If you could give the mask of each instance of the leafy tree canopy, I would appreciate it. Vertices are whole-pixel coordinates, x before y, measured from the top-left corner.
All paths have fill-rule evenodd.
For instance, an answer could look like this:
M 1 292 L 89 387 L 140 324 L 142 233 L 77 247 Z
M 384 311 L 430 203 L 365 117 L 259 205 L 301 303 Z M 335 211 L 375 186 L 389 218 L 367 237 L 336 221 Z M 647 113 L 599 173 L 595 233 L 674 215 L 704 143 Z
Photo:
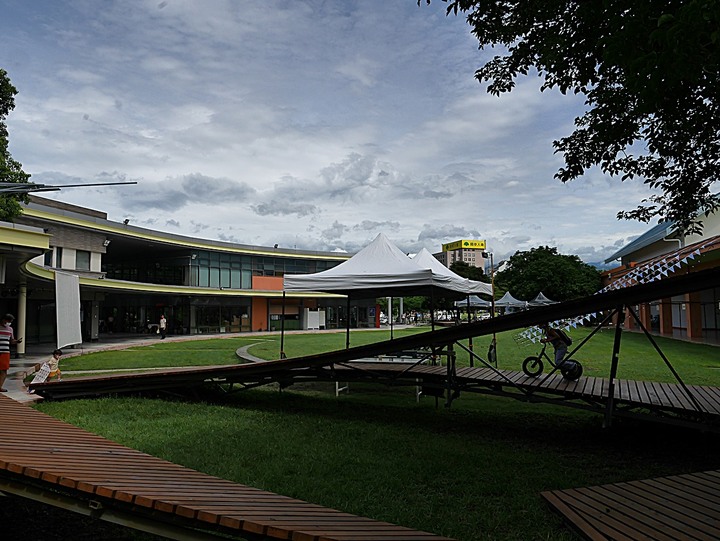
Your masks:
M 552 300 L 563 301 L 590 295 L 598 291 L 601 287 L 601 276 L 599 271 L 590 265 L 583 262 L 575 255 L 562 255 L 558 253 L 557 249 L 545 246 L 541 246 L 527 251 L 517 251 L 509 260 L 508 268 L 496 274 L 496 283 L 506 290 L 510 291 L 514 297 L 525 300 L 532 300 L 540 291 Z
M 466 261 L 457 261 L 451 264 L 450 269 L 458 275 L 471 280 L 484 282 L 486 283 L 490 283 L 489 277 L 485 275 L 484 270 L 481 268 L 469 265 Z
M 0 69 L 0 183 L 21 183 L 28 182 L 30 175 L 23 172 L 21 164 L 13 159 L 8 149 L 8 132 L 5 120 L 10 111 L 14 109 L 14 97 L 18 92 L 11 82 L 5 70 Z M 0 221 L 11 221 L 22 212 L 20 202 L 28 202 L 28 195 L 0 195 Z
M 513 90 L 517 76 L 526 75 L 535 67 L 544 81 L 540 89 L 556 88 L 563 92 L 582 93 L 586 98 L 587 112 L 575 121 L 575 132 L 553 143 L 557 152 L 562 153 L 566 164 L 555 176 L 564 183 L 579 177 L 588 169 L 597 165 L 604 173 L 625 179 L 641 178 L 654 192 L 633 210 L 619 212 L 617 217 L 648 222 L 653 216 L 675 221 L 684 231 L 699 231 L 696 214 L 716 210 L 720 205 L 720 198 L 712 192 L 712 184 L 720 178 L 720 35 L 720 0 L 447 0 L 447 13 L 464 13 L 481 47 L 500 45 L 504 51 L 475 72 L 479 82 L 489 82 L 488 91 L 496 95 Z

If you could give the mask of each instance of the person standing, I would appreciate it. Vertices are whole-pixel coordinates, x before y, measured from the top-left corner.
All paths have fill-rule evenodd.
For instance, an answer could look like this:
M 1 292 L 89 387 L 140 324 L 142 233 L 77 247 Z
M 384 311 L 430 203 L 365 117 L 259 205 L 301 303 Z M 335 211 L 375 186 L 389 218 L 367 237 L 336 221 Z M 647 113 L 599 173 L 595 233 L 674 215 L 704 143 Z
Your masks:
M 14 319 L 13 314 L 5 314 L 0 321 L 0 392 L 8 392 L 4 385 L 10 365 L 10 346 L 21 342 L 23 338 L 15 339 L 14 332 L 11 324 Z
M 164 314 L 160 316 L 159 327 L 159 332 L 160 330 L 161 339 L 165 339 L 166 335 L 167 325 L 167 321 L 164 315 Z

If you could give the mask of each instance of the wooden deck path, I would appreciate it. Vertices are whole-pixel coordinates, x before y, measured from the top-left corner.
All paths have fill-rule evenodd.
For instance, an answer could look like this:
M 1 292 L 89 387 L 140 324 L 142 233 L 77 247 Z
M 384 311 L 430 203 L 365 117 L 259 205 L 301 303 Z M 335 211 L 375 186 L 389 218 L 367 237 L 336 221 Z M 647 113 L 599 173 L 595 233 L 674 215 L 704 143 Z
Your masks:
M 616 540 L 621 541 L 708 541 L 720 539 L 720 470 L 568 490 L 547 491 L 541 494 L 549 504 L 582 536 L 592 541 Z
M 529 377 L 520 371 L 498 370 L 485 367 L 457 368 L 455 374 L 448 379 L 446 367 L 421 365 L 409 369 L 397 363 L 381 363 L 347 363 L 334 369 L 337 379 L 369 381 L 393 380 L 394 384 L 404 381 L 406 385 L 416 385 L 419 380 L 424 385 L 432 385 L 438 388 L 448 388 L 452 391 L 475 392 L 507 396 L 515 398 L 557 403 L 572 402 L 573 407 L 582 407 L 603 413 L 610 395 L 609 379 L 585 375 L 576 381 L 568 381 L 558 373 Z M 680 384 L 617 379 L 613 390 L 614 404 L 614 414 L 621 416 L 638 416 L 639 411 L 662 417 L 664 421 L 674 421 L 685 419 L 695 424 L 700 423 L 703 429 L 711 428 L 716 423 L 720 429 L 720 388 L 687 384 L 684 389 Z
M 61 495 L 91 509 L 101 518 L 104 513 L 136 517 L 159 525 L 162 532 L 165 525 L 195 534 L 197 528 L 252 539 L 278 539 L 298 541 L 402 541 L 442 541 L 448 538 L 354 515 L 227 481 L 186 468 L 120 445 L 53 418 L 0 395 L 0 417 L 3 421 L 3 429 L 0 433 L 0 490 L 23 495 L 44 493 L 51 499 Z

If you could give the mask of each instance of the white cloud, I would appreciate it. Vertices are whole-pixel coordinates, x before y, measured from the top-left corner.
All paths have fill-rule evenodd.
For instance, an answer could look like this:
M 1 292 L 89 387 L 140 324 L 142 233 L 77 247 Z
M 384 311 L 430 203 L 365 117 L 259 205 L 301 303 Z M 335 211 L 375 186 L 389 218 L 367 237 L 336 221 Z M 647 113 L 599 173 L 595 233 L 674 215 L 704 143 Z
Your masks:
M 173 232 L 244 243 L 355 251 L 383 230 L 406 251 L 438 250 L 441 243 L 463 238 L 485 238 L 498 255 L 543 244 L 557 245 L 562 252 L 594 258 L 617 249 L 617 243 L 645 231 L 645 225 L 615 220 L 618 209 L 633 207 L 646 193 L 642 183 L 622 183 L 592 171 L 583 179 L 564 186 L 552 178 L 562 161 L 553 153 L 552 140 L 571 132 L 573 118 L 583 110 L 581 99 L 538 90 L 540 80 L 530 75 L 511 94 L 496 98 L 474 80 L 474 72 L 490 52 L 480 51 L 462 17 L 445 16 L 443 3 L 387 2 L 383 0 L 332 2 L 315 1 L 240 3 L 229 0 L 109 0 L 100 7 L 92 0 L 14 2 L 0 22 L 5 44 L 1 63 L 20 92 L 8 121 L 11 151 L 38 183 L 137 181 L 137 186 L 60 191 L 47 196 L 105 211 L 116 221 L 132 214 L 133 221 Z

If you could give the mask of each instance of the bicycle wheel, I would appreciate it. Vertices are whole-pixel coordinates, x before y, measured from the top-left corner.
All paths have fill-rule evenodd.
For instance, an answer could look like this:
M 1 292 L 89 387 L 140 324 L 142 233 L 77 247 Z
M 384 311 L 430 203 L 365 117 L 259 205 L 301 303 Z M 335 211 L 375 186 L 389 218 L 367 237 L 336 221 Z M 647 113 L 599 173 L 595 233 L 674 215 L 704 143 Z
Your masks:
M 568 359 L 564 361 L 562 366 L 560 370 L 563 377 L 569 380 L 574 381 L 578 379 L 582 376 L 583 370 L 582 364 L 572 359 Z
M 539 357 L 535 356 L 530 356 L 524 360 L 522 365 L 522 369 L 525 374 L 530 377 L 537 377 L 543 370 L 543 362 Z

